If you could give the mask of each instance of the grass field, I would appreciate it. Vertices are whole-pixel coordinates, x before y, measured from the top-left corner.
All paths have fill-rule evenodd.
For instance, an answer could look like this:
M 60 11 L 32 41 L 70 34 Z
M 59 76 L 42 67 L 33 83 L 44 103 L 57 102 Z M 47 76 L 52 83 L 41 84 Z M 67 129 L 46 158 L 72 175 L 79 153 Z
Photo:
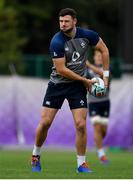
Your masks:
M 0 153 L 0 178 L 3 179 L 7 178 L 10 179 L 17 179 L 21 178 L 26 179 L 100 179 L 123 179 L 121 178 L 126 179 L 133 178 L 133 153 L 131 152 L 109 153 L 108 154 L 111 161 L 110 165 L 106 166 L 101 165 L 98 160 L 94 152 L 91 152 L 87 153 L 87 160 L 89 160 L 89 164 L 93 171 L 93 173 L 85 174 L 80 174 L 76 173 L 76 161 L 75 152 L 67 151 L 51 151 L 45 150 L 47 151 L 42 152 L 41 158 L 42 168 L 42 172 L 40 173 L 33 173 L 31 172 L 30 161 L 31 151 L 12 151 L 14 150 L 9 151 L 1 150 Z

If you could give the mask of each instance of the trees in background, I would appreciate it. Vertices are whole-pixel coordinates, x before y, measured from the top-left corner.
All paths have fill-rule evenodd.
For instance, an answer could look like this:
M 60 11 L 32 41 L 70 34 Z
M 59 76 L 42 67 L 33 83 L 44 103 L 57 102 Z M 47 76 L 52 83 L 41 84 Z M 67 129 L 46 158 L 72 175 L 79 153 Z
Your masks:
M 26 42 L 26 38 L 20 36 L 19 32 L 18 23 L 19 15 L 15 9 L 15 8 L 8 6 L 7 7 L 4 0 L 1 0 L 0 3 L 0 71 L 3 75 L 3 73 L 7 73 L 9 70 L 8 66 L 13 63 L 15 63 L 19 70 L 21 70 L 22 66 L 20 66 L 21 62 L 21 57 L 22 53 L 21 48 Z
M 84 26 L 97 31 L 107 44 L 110 50 L 111 55 L 117 56 L 118 46 L 119 31 L 121 27 L 119 19 L 119 4 L 123 1 L 121 0 L 85 0 L 56 0 L 58 1 L 52 0 L 1 0 L 0 3 L 0 71 L 4 71 L 10 63 L 14 63 L 20 65 L 17 67 L 23 67 L 20 66 L 22 54 L 47 54 L 49 49 L 49 45 L 50 39 L 53 34 L 58 31 L 58 13 L 61 8 L 69 7 L 73 8 L 77 11 L 78 15 L 78 21 L 80 26 Z

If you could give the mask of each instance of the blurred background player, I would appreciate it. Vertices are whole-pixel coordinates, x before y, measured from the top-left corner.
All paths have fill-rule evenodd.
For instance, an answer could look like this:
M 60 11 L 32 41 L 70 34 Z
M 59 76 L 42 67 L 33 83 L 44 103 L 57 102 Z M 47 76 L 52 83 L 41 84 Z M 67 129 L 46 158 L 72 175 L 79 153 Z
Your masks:
M 96 146 L 97 150 L 97 154 L 99 158 L 101 163 L 105 164 L 109 163 L 109 160 L 108 160 L 103 147 L 103 141 L 107 133 L 107 127 L 109 119 L 110 109 L 110 102 L 109 93 L 109 89 L 108 89 L 105 96 L 101 97 L 95 97 L 88 93 L 88 106 L 90 118 L 92 124 L 94 128 L 94 139 Z M 103 76 L 102 59 L 102 55 L 100 51 L 95 49 L 93 58 L 94 60 L 94 65 L 88 62 L 87 61 L 87 66 L 90 68 L 87 70 L 87 74 L 88 78 L 98 77 L 102 77 Z

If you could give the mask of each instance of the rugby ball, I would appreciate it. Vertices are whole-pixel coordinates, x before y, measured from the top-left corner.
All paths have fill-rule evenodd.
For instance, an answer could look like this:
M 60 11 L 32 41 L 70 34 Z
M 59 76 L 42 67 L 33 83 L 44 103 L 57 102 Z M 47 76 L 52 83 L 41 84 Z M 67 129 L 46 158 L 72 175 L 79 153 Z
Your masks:
M 95 77 L 90 80 L 92 80 L 97 81 L 93 84 L 92 85 L 90 89 L 90 94 L 96 97 L 101 97 L 105 95 L 105 89 L 104 82 L 101 78 L 97 77 Z

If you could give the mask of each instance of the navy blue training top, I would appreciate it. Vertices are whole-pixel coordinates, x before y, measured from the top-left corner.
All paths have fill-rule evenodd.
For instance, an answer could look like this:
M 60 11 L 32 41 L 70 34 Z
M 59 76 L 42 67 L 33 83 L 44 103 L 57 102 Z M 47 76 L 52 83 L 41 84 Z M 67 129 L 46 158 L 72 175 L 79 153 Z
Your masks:
M 84 76 L 84 74 L 86 67 L 86 63 L 88 52 L 89 46 L 95 46 L 98 42 L 100 37 L 99 36 L 97 32 L 90 30 L 78 27 L 76 29 L 76 33 L 74 38 L 71 38 L 67 36 L 62 32 L 61 31 L 55 34 L 52 39 L 50 45 L 50 49 L 51 57 L 55 59 L 65 57 L 66 61 L 66 67 L 73 71 L 81 76 Z M 56 69 L 53 65 L 52 70 L 52 72 L 50 77 L 50 81 L 57 83 L 71 82 L 74 80 L 68 79 L 60 75 L 56 72 Z

